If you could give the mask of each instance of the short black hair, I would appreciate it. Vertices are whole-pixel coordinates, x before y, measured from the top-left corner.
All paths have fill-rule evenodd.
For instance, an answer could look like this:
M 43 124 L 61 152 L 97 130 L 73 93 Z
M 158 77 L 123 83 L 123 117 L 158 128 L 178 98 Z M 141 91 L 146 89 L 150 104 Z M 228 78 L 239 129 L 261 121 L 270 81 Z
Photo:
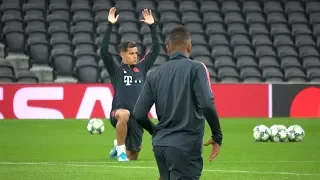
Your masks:
M 119 46 L 120 53 L 121 52 L 125 52 L 129 49 L 128 48 L 138 47 L 137 46 L 136 42 L 132 41 L 125 40 L 127 41 L 122 41 Z
M 181 45 L 186 44 L 188 43 L 186 42 L 191 40 L 191 36 L 189 31 L 182 25 L 180 25 L 176 27 L 170 32 L 169 40 L 172 45 Z

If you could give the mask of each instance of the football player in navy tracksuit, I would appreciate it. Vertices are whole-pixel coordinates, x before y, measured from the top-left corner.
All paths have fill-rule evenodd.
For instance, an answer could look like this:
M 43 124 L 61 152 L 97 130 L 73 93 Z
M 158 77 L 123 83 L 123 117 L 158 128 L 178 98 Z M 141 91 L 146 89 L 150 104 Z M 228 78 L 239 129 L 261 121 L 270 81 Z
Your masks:
M 151 10 L 144 9 L 142 12 L 143 16 L 142 22 L 146 23 L 150 28 L 152 40 L 152 46 L 150 51 L 139 61 L 138 58 L 138 50 L 135 42 L 131 41 L 123 41 L 119 46 L 122 62 L 120 66 L 115 62 L 109 50 L 109 41 L 113 26 L 117 21 L 120 15 L 116 15 L 116 10 L 113 6 L 109 11 L 107 28 L 101 47 L 100 54 L 106 68 L 110 76 L 112 85 L 114 89 L 114 95 L 110 117 L 111 124 L 116 128 L 116 139 L 114 142 L 114 147 L 110 153 L 110 158 L 118 158 L 118 161 L 122 161 L 137 160 L 142 141 L 143 129 L 140 125 L 138 125 L 136 120 L 132 114 L 134 106 L 141 91 L 148 71 L 152 66 L 158 56 L 160 49 L 157 30 Z M 154 126 L 153 122 L 150 126 Z M 147 116 L 142 118 L 148 118 Z
M 214 103 L 214 99 L 211 91 L 208 71 L 204 64 L 198 61 L 189 59 L 191 48 L 191 39 L 190 34 L 185 27 L 180 26 L 173 29 L 170 34 L 167 51 L 170 56 L 169 61 L 163 64 L 149 75 L 134 109 L 133 113 L 139 124 L 147 130 L 153 132 L 152 142 L 154 154 L 156 159 L 161 178 L 161 180 L 180 179 L 197 180 L 200 178 L 203 167 L 202 150 L 202 145 L 205 127 L 205 119 L 207 120 L 212 134 L 210 140 L 203 145 L 212 145 L 212 151 L 209 158 L 210 161 L 218 155 L 223 138 L 218 115 Z M 154 102 L 157 112 L 159 122 L 154 128 L 150 120 L 141 118 L 147 115 Z

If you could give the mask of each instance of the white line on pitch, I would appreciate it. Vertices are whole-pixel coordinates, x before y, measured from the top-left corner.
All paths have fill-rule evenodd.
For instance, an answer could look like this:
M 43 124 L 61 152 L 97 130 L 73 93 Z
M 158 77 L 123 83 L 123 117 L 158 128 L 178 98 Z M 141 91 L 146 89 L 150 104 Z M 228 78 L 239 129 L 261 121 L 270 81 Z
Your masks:
M 146 166 L 133 166 L 130 164 L 131 166 L 118 166 L 105 164 L 84 164 L 87 162 L 79 163 L 65 163 L 59 162 L 61 163 L 53 162 L 0 162 L 0 164 L 5 165 L 46 165 L 50 166 L 51 165 L 55 166 L 56 165 L 60 165 L 78 167 L 106 167 L 111 168 L 130 169 L 152 169 L 157 170 L 157 168 L 156 167 Z M 291 172 L 273 172 L 255 171 L 237 170 L 233 170 L 213 169 L 205 169 L 202 171 L 207 172 L 216 172 L 233 173 L 252 174 L 271 174 L 286 175 L 305 176 L 320 176 L 320 174 L 303 173 Z
M 110 164 L 119 163 L 119 162 L 115 160 L 116 161 L 98 161 L 96 162 L 92 161 L 88 162 L 84 161 L 67 161 L 45 162 L 47 161 L 39 162 L 1 162 L 0 160 L 0 164 L 20 164 L 18 163 L 26 164 L 30 164 L 39 163 L 43 164 L 47 163 L 62 164 Z M 215 163 L 320 163 L 320 161 L 309 161 L 289 160 L 285 160 L 271 161 L 273 160 L 267 161 L 263 161 L 265 160 L 259 161 L 251 161 L 233 160 L 216 160 Z M 143 164 L 150 163 L 154 164 L 157 162 L 153 161 L 143 161 L 140 160 L 136 161 L 130 161 L 130 163 L 135 164 Z

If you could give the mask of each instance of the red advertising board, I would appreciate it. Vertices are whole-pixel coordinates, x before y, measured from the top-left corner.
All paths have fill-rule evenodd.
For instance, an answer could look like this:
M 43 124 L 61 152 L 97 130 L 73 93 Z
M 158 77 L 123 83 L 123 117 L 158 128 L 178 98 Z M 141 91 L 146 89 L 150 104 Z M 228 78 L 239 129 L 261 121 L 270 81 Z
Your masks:
M 113 90 L 111 84 L 29 84 L 9 84 L 5 85 L 0 85 L 0 119 L 64 119 L 68 118 L 73 119 L 104 118 L 108 118 L 111 110 L 111 104 L 113 97 Z M 268 117 L 268 85 L 230 84 L 214 84 L 212 87 L 218 112 L 220 117 Z M 157 117 L 154 105 L 149 114 L 152 119 Z
M 269 111 L 268 84 L 216 84 L 211 86 L 215 99 L 215 104 L 216 102 L 218 112 L 220 117 L 268 117 Z

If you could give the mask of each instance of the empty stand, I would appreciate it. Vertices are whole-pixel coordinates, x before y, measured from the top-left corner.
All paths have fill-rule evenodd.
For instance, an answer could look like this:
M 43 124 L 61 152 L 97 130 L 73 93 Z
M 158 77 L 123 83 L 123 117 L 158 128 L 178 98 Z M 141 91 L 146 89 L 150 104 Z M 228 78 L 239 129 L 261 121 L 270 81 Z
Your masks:
M 140 58 L 151 46 L 152 42 L 149 27 L 140 21 L 142 17 L 141 11 L 146 8 L 151 10 L 157 23 L 161 47 L 160 54 L 151 70 L 164 63 L 168 60 L 165 48 L 171 28 L 182 23 L 191 33 L 193 48 L 191 54 L 192 58 L 205 64 L 208 68 L 211 82 L 232 83 L 287 82 L 320 82 L 320 2 L 316 0 L 181 0 L 144 0 L 138 1 L 124 0 L 2 0 L 0 4 L 0 35 L 0 82 L 36 83 L 41 82 L 84 82 L 88 83 L 101 82 L 111 83 L 110 78 L 99 56 L 100 47 L 106 29 L 107 17 L 110 7 L 115 6 L 120 15 L 119 22 L 112 29 L 109 48 L 116 61 L 120 61 L 117 45 L 124 40 L 131 40 L 137 42 Z

